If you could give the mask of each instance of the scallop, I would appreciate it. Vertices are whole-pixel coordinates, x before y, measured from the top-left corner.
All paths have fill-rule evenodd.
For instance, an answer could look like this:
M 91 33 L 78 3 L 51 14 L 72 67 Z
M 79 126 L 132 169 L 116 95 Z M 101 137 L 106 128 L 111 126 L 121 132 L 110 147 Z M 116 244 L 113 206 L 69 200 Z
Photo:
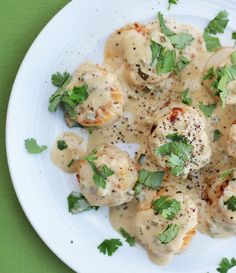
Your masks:
M 195 233 L 196 228 L 197 224 L 197 218 L 198 210 L 195 204 L 192 199 L 188 196 L 183 194 L 177 194 L 170 197 L 180 202 L 181 210 L 177 214 L 174 219 L 170 220 L 164 218 L 162 214 L 156 212 L 151 208 L 138 211 L 136 217 L 136 235 L 141 242 L 144 247 L 148 250 L 149 254 L 153 260 L 161 264 L 167 263 L 171 258 L 172 256 L 181 252 L 186 249 Z M 168 242 L 164 242 L 159 239 L 159 235 L 165 231 L 169 226 L 173 226 L 177 227 L 177 232 L 175 236 L 172 240 Z
M 114 146 L 105 144 L 101 144 L 85 156 L 85 158 L 79 162 L 78 177 L 81 192 L 84 195 L 91 205 L 102 206 L 117 206 L 132 200 L 134 196 L 133 188 L 138 178 L 138 174 L 133 162 L 128 153 Z M 93 156 L 94 160 L 90 160 L 89 157 Z
M 117 119 L 123 115 L 123 109 L 125 101 L 124 94 L 121 86 L 118 80 L 116 75 L 111 70 L 108 66 L 104 66 L 92 64 L 93 63 L 86 62 L 80 66 L 78 70 L 73 77 L 72 81 L 67 87 L 69 90 L 76 86 L 88 85 L 88 97 L 83 103 L 78 105 L 76 109 L 76 121 L 84 126 L 95 127 L 105 127 L 114 123 Z
M 157 149 L 166 144 L 170 142 L 167 136 L 175 134 L 187 140 L 192 147 L 192 152 L 190 158 L 184 163 L 182 175 L 185 176 L 190 172 L 201 169 L 203 167 L 210 161 L 211 155 L 211 149 L 209 140 L 206 129 L 206 122 L 205 118 L 201 112 L 197 109 L 193 107 L 187 106 L 183 104 L 175 104 L 170 107 L 166 108 L 165 112 L 161 116 L 157 116 L 156 120 L 155 129 L 150 136 L 148 140 L 148 146 L 149 152 L 154 159 L 157 165 L 159 165 L 164 168 L 169 168 L 168 156 L 166 155 L 163 156 L 157 153 Z

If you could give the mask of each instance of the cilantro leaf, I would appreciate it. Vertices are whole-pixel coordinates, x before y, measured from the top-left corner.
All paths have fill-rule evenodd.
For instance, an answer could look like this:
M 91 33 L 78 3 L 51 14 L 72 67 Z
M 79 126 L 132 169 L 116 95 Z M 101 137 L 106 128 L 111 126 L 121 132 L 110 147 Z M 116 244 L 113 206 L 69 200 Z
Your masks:
M 218 268 L 217 269 L 218 272 L 222 273 L 226 273 L 232 268 L 236 266 L 236 260 L 235 258 L 231 258 L 231 260 L 227 259 L 228 258 L 223 258 L 221 261 L 221 262 Z
M 179 226 L 175 224 L 170 224 L 166 229 L 166 230 L 158 235 L 158 238 L 162 244 L 167 244 L 173 240 L 174 240 L 177 235 L 179 231 Z
M 159 188 L 163 181 L 164 173 L 163 171 L 152 172 L 144 169 L 142 169 L 141 171 L 140 169 L 138 176 L 138 180 L 134 188 L 135 192 L 135 195 L 139 194 L 144 186 L 145 187 L 155 190 L 159 189 Z
M 229 21 L 228 16 L 229 15 L 227 11 L 223 10 L 224 11 L 220 11 L 215 18 L 211 21 L 210 22 L 206 28 L 205 31 L 212 34 L 224 33 L 224 31 Z
M 166 26 L 163 15 L 161 12 L 158 12 L 158 18 L 162 33 L 168 37 L 169 36 L 175 35 L 176 33 L 172 31 Z
M 171 36 L 168 37 L 170 41 L 173 45 L 175 48 L 179 49 L 183 49 L 191 44 L 194 39 L 192 35 L 187 33 L 181 33 L 179 34 L 178 34 Z
M 213 66 L 211 67 L 210 67 L 205 75 L 204 74 L 203 80 L 211 80 L 216 76 L 216 72 L 214 66 Z
M 119 230 L 122 235 L 126 240 L 126 241 L 131 247 L 135 245 L 135 237 L 130 235 L 126 230 L 121 227 Z
M 236 211 L 236 197 L 235 196 L 231 196 L 229 199 L 224 202 L 224 205 L 227 205 L 227 208 L 232 211 Z
M 106 239 L 97 247 L 103 254 L 107 254 L 108 256 L 112 256 L 115 251 L 121 246 L 123 245 L 121 241 L 119 240 L 121 239 Z
M 76 86 L 71 90 L 68 91 L 69 98 L 74 102 L 77 104 L 82 103 L 87 99 L 89 95 L 88 92 L 88 87 L 87 85 L 83 85 L 81 86 L 76 87 L 78 86 Z
M 156 68 L 156 71 L 158 75 L 164 74 L 172 71 L 175 65 L 176 58 L 176 54 L 175 50 L 165 50 L 158 61 Z
M 67 167 L 70 168 L 72 166 L 75 160 L 73 159 L 72 159 L 68 162 Z
M 221 138 L 222 134 L 219 129 L 215 129 L 213 133 L 213 140 L 214 142 L 217 141 Z
M 151 65 L 157 64 L 156 63 L 157 60 L 161 54 L 163 50 L 164 49 L 162 45 L 159 44 L 153 40 L 151 40 L 150 49 L 151 47 L 152 56 Z
M 91 206 L 87 200 L 81 193 L 75 192 L 73 191 L 67 198 L 69 212 L 73 214 L 77 214 L 82 212 L 85 211 L 93 209 L 97 209 L 99 208 L 95 206 Z
M 229 59 L 231 59 L 231 63 L 234 65 L 236 65 L 236 51 L 235 51 L 231 54 L 231 58 Z
M 170 9 L 171 5 L 176 4 L 178 4 L 178 0 L 168 0 L 169 6 L 168 4 L 168 9 Z
M 64 140 L 58 140 L 57 143 L 57 147 L 60 151 L 61 150 L 67 149 L 68 145 L 67 144 Z
M 219 177 L 222 181 L 226 181 L 225 180 L 230 178 L 232 174 L 233 168 L 228 168 L 230 169 L 227 169 L 222 172 L 220 172 Z
M 236 44 L 236 32 L 234 32 L 236 31 L 232 32 L 232 39 L 235 40 L 235 41 L 234 48 Z
M 179 75 L 181 71 L 185 69 L 185 68 L 190 62 L 186 57 L 182 56 L 181 56 L 177 62 L 173 70 L 177 75 Z
M 155 212 L 160 213 L 161 213 L 163 217 L 169 220 L 173 220 L 178 213 L 181 209 L 181 203 L 175 199 L 172 199 L 167 196 L 162 196 L 159 198 L 152 202 L 152 206 Z
M 70 76 L 70 74 L 69 73 L 65 71 L 62 75 L 60 72 L 58 72 L 56 73 L 51 76 L 51 81 L 54 86 L 59 87 L 63 86 L 63 84 L 67 81 Z
M 94 173 L 93 176 L 93 180 L 95 184 L 98 188 L 100 187 L 104 189 L 106 188 L 106 181 L 108 177 L 116 173 L 107 166 L 108 165 L 103 165 L 98 168 L 97 169 L 95 162 L 93 161 L 97 160 L 96 153 L 97 151 L 95 150 L 93 151 L 92 151 L 90 155 L 86 156 L 85 159 L 90 165 L 92 168 Z
M 211 35 L 207 32 L 205 31 L 203 35 L 204 41 L 205 41 L 206 47 L 209 52 L 212 52 L 220 48 L 221 48 L 221 44 L 219 38 L 217 37 L 215 37 Z
M 186 104 L 187 105 L 191 105 L 192 103 L 192 99 L 189 94 L 189 89 L 187 89 L 181 92 L 181 98 L 182 102 Z
M 201 101 L 199 104 L 199 109 L 203 112 L 206 117 L 210 118 L 212 114 L 216 107 L 216 104 L 212 104 L 204 105 Z
M 167 156 L 167 161 L 168 165 L 171 169 L 171 173 L 176 176 L 182 175 L 186 162 L 190 160 L 192 153 L 193 149 L 193 145 L 189 144 L 189 140 L 184 136 L 175 133 L 173 134 L 165 136 L 167 140 L 171 140 L 172 141 L 162 145 L 156 149 L 155 153 L 160 156 Z
M 177 34 L 169 29 L 165 24 L 163 14 L 160 12 L 158 12 L 158 18 L 162 33 L 167 36 L 174 47 L 178 49 L 182 49 L 191 44 L 194 39 L 192 35 L 187 33 L 181 33 Z
M 30 139 L 25 139 L 24 144 L 26 149 L 28 153 L 35 154 L 41 153 L 48 148 L 46 145 L 41 145 L 41 146 L 37 143 L 36 139 L 32 138 L 28 138 Z

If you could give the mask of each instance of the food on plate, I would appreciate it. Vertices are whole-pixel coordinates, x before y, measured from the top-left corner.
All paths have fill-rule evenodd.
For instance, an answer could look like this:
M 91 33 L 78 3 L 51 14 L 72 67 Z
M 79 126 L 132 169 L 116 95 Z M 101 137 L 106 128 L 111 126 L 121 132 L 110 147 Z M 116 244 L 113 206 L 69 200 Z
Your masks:
M 156 118 L 155 128 L 149 138 L 148 146 L 151 154 L 158 165 L 164 168 L 170 168 L 172 174 L 177 175 L 186 175 L 190 172 L 195 171 L 200 169 L 210 162 L 211 153 L 211 149 L 209 140 L 206 129 L 206 120 L 202 113 L 196 108 L 182 104 L 177 104 L 170 107 L 166 107 L 165 112 L 162 116 Z
M 172 257 L 188 247 L 197 230 L 210 236 L 223 237 L 235 235 L 236 221 L 236 140 L 235 109 L 236 97 L 236 50 L 231 47 L 223 47 L 216 35 L 224 32 L 228 22 L 228 13 L 222 10 L 207 26 L 203 33 L 197 28 L 188 24 L 180 24 L 171 19 L 165 19 L 160 11 L 155 21 L 146 24 L 140 23 L 131 23 L 112 33 L 105 44 L 104 63 L 100 65 L 87 62 L 80 65 L 72 77 L 68 72 L 53 74 L 52 83 L 58 88 L 49 101 L 49 110 L 54 113 L 60 104 L 65 112 L 65 120 L 69 127 L 80 126 L 72 130 L 87 135 L 87 143 L 81 139 L 66 133 L 58 138 L 53 150 L 55 163 L 64 170 L 77 173 L 80 192 L 73 192 L 68 196 L 69 211 L 74 214 L 102 206 L 110 206 L 110 222 L 115 229 L 120 232 L 130 246 L 138 242 L 147 250 L 152 261 L 158 264 L 168 263 Z M 98 247 L 101 252 L 110 256 L 123 244 L 119 238 L 105 239 Z
M 102 206 L 116 206 L 131 201 L 134 197 L 134 193 L 133 188 L 137 180 L 138 174 L 134 164 L 128 153 L 114 146 L 105 144 L 101 144 L 88 153 L 84 158 L 79 161 L 78 172 L 77 176 L 81 192 L 84 195 L 91 205 Z

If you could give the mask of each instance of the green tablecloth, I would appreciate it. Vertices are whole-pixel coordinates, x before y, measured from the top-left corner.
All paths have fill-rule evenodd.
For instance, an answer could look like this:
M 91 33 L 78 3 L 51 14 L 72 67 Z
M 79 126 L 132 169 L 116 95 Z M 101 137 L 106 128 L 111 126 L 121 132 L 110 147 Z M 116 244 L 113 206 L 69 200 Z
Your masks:
M 67 0 L 0 0 L 0 163 L 0 259 L 0 273 L 58 273 L 73 272 L 69 268 L 60 261 L 47 247 L 41 240 L 31 226 L 24 214 L 20 206 L 13 188 L 8 169 L 6 157 L 5 144 L 5 124 L 7 105 L 11 89 L 16 73 L 25 54 L 33 41 L 39 32 L 55 13 L 70 1 Z

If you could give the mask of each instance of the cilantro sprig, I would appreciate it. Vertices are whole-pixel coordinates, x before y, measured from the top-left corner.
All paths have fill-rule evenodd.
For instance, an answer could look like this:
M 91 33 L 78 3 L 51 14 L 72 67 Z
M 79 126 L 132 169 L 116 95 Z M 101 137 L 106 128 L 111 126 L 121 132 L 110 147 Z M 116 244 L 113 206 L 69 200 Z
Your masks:
M 229 199 L 224 202 L 224 205 L 227 205 L 227 208 L 232 211 L 236 211 L 236 198 L 233 194 Z
M 46 145 L 39 145 L 36 140 L 37 139 L 31 138 L 27 139 L 25 139 L 24 144 L 25 145 L 25 149 L 26 149 L 28 153 L 34 154 L 38 154 L 41 153 L 48 148 Z
M 158 18 L 161 29 L 163 34 L 167 36 L 172 44 L 176 49 L 183 49 L 191 44 L 194 39 L 192 35 L 187 33 L 181 33 L 177 34 L 169 29 L 166 25 L 164 19 L 163 14 L 160 12 L 158 12 Z
M 191 105 L 192 103 L 192 99 L 189 94 L 189 89 L 187 89 L 181 92 L 181 99 L 183 103 L 187 105 Z
M 67 198 L 68 205 L 68 209 L 70 213 L 75 214 L 77 214 L 88 210 L 95 209 L 97 210 L 100 207 L 95 206 L 91 206 L 90 204 L 84 196 L 80 193 L 73 191 Z
M 175 199 L 173 199 L 168 196 L 161 196 L 161 197 L 157 199 L 152 202 L 152 206 L 155 212 L 157 213 L 161 213 L 161 214 L 165 219 L 172 220 L 174 219 L 181 209 L 181 203 Z
M 85 159 L 90 165 L 92 168 L 94 173 L 93 176 L 93 180 L 95 184 L 99 189 L 100 187 L 104 189 L 106 188 L 106 181 L 108 177 L 109 177 L 116 173 L 107 166 L 108 165 L 103 165 L 98 168 L 96 166 L 95 162 L 97 159 L 96 153 L 97 151 L 96 150 L 92 151 L 90 155 L 86 156 Z
M 144 169 L 143 169 L 139 171 L 138 180 L 134 188 L 135 194 L 136 195 L 138 195 L 141 191 L 143 187 L 145 187 L 155 190 L 159 189 L 163 181 L 164 173 L 163 171 L 152 172 Z
M 114 252 L 116 252 L 118 248 L 122 246 L 123 245 L 120 239 L 116 239 L 115 238 L 111 239 L 106 239 L 97 247 L 100 251 L 102 253 L 105 255 L 106 253 L 108 256 L 112 256 Z
M 211 21 L 210 21 L 208 25 L 205 29 L 203 37 L 204 38 L 207 50 L 210 52 L 214 51 L 220 48 L 221 48 L 221 44 L 219 38 L 212 35 L 215 35 L 219 33 L 224 33 L 224 31 L 229 21 L 228 16 L 229 15 L 227 11 L 223 10 L 224 11 L 220 11 L 215 18 Z
M 163 244 L 167 244 L 176 238 L 177 235 L 179 231 L 179 226 L 175 224 L 171 224 L 169 225 L 168 225 L 166 229 L 162 233 L 161 232 L 158 236 L 159 241 Z
M 68 148 L 68 147 L 67 143 L 63 140 L 58 140 L 57 143 L 57 148 L 60 150 L 64 150 Z
M 234 258 L 229 259 L 227 258 L 223 258 L 220 263 L 218 268 L 217 269 L 218 272 L 221 273 L 226 273 L 232 268 L 236 266 L 236 259 Z
M 130 235 L 125 229 L 121 227 L 119 230 L 121 234 L 126 240 L 126 241 L 131 247 L 135 245 L 135 237 Z
M 190 62 L 186 57 L 182 56 L 180 56 L 180 57 L 176 63 L 174 68 L 173 71 L 178 75 L 183 71 Z
M 210 118 L 212 116 L 213 112 L 216 108 L 216 104 L 212 104 L 204 105 L 201 101 L 199 104 L 199 109 L 203 112 L 206 117 Z
M 184 170 L 185 164 L 189 161 L 190 161 L 193 150 L 193 147 L 189 142 L 188 138 L 182 135 L 180 135 L 176 133 L 174 133 L 166 136 L 167 143 L 157 148 L 155 152 L 159 156 L 167 156 L 167 159 L 168 165 L 171 169 L 171 173 L 176 176 L 182 175 Z

